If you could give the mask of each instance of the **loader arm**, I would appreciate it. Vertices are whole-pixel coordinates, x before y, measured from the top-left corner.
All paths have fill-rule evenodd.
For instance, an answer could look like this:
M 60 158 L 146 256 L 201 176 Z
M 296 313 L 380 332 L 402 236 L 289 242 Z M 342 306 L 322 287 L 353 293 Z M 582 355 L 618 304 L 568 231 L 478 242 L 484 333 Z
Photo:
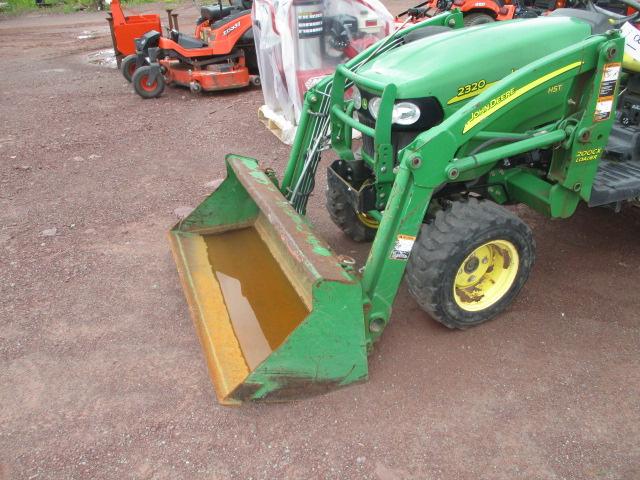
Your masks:
M 277 186 L 275 176 L 261 170 L 256 160 L 232 155 L 226 157 L 227 177 L 220 187 L 168 233 L 187 300 L 219 401 L 224 404 L 236 404 L 249 400 L 280 401 L 323 392 L 366 379 L 368 374 L 367 351 L 370 344 L 365 329 L 362 286 L 351 260 L 334 254 L 326 243 L 315 235 L 311 226 L 303 216 L 320 155 L 328 140 L 331 80 L 325 80 L 308 94 L 296 141 L 281 187 Z M 354 68 L 378 54 L 396 46 L 401 34 L 397 34 L 371 48 L 350 62 Z M 460 14 L 448 14 L 425 24 L 461 24 Z
M 304 215 L 309 195 L 313 188 L 315 175 L 321 151 L 327 148 L 329 139 L 330 109 L 333 101 L 332 96 L 333 77 L 326 77 L 306 93 L 299 123 L 293 145 L 280 187 L 281 192 L 290 202 L 298 213 Z M 383 53 L 390 51 L 402 44 L 402 38 L 412 32 L 431 26 L 447 26 L 453 28 L 463 28 L 463 18 L 459 10 L 441 14 L 417 24 L 404 28 L 377 42 L 344 64 L 343 69 L 354 72 L 364 65 Z M 334 145 L 341 145 L 343 154 L 350 154 L 351 138 L 349 135 L 347 142 Z M 340 125 L 339 135 L 345 133 L 347 126 Z
M 494 198 L 502 204 L 508 195 L 511 200 L 523 202 L 551 217 L 568 217 L 573 213 L 580 199 L 588 200 L 600 157 L 608 138 L 615 115 L 615 94 L 604 119 L 598 103 L 605 72 L 612 68 L 619 68 L 624 46 L 622 38 L 615 31 L 609 34 L 593 36 L 575 45 L 541 59 L 507 76 L 437 126 L 421 134 L 400 153 L 398 171 L 362 276 L 363 292 L 367 303 L 365 319 L 370 340 L 375 340 L 389 320 L 392 305 L 405 269 L 410 247 L 424 220 L 433 194 L 442 185 L 488 174 L 494 186 Z M 562 120 L 519 136 L 509 132 L 494 132 L 491 127 L 518 105 L 553 85 L 573 80 L 565 114 Z M 506 173 L 497 168 L 500 160 L 523 152 L 555 145 L 551 168 L 546 179 L 525 168 L 515 168 Z M 337 92 L 345 87 L 347 81 L 363 82 L 356 74 L 340 67 L 334 79 L 333 125 L 348 120 L 341 114 L 349 105 Z M 515 141 L 472 155 L 464 154 L 464 147 L 475 139 L 510 136 Z M 396 91 L 393 85 L 386 85 L 381 93 L 380 119 L 386 106 L 389 113 L 395 99 L 388 93 Z M 384 152 L 385 135 L 378 135 L 385 128 L 377 125 L 375 133 L 378 152 Z M 348 122 L 350 127 L 364 131 L 368 128 L 354 120 Z M 345 128 L 345 135 L 350 136 L 350 128 Z

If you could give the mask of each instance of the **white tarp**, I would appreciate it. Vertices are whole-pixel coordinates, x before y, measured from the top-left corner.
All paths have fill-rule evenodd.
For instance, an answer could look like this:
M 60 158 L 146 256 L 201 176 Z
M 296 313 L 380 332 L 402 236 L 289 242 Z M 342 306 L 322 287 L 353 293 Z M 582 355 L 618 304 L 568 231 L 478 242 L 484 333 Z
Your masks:
M 253 0 L 253 27 L 265 105 L 261 110 L 262 115 L 274 121 L 283 129 L 295 129 L 306 90 L 326 75 L 330 75 L 337 65 L 344 62 L 390 32 L 393 27 L 393 17 L 379 0 Z M 281 139 L 288 144 L 292 138 L 292 132 L 282 134 Z

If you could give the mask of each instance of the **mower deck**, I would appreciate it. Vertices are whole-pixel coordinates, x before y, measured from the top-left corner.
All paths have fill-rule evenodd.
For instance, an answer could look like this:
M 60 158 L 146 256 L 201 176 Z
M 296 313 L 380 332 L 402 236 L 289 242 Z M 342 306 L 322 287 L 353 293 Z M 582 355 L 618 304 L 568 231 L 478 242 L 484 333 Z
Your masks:
M 212 91 L 240 88 L 246 87 L 250 84 L 251 78 L 248 68 L 242 62 L 234 64 L 229 63 L 217 64 L 212 64 L 200 69 L 196 69 L 177 60 L 160 60 L 160 64 L 166 69 L 165 77 L 168 83 L 190 87 L 195 90 Z

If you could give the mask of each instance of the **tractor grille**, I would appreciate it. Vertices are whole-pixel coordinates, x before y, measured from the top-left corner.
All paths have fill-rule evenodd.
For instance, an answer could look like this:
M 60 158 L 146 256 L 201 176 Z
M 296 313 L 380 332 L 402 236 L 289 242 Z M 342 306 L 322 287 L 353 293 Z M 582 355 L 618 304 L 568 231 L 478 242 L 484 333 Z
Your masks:
M 375 152 L 374 139 L 368 135 L 362 134 L 362 146 L 363 152 L 373 158 Z M 368 127 L 375 128 L 375 122 L 369 115 L 358 112 L 358 116 L 359 122 L 363 124 Z
M 419 132 L 417 131 L 392 131 L 391 136 L 391 141 L 393 148 L 393 161 L 395 166 L 397 163 L 397 158 L 396 153 L 400 150 L 405 147 L 415 139 Z M 375 149 L 374 139 L 368 135 L 362 134 L 362 148 L 363 152 L 374 159 Z M 375 122 L 369 114 L 358 111 L 358 118 L 359 122 L 371 128 L 375 128 Z

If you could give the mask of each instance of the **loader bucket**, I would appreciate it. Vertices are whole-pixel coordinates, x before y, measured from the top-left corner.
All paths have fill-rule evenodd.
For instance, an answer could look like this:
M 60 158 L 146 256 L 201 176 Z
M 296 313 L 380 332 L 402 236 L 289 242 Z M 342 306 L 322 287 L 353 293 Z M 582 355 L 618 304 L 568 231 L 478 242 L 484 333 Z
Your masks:
M 196 329 L 198 333 L 218 399 L 223 404 L 237 404 L 249 400 L 282 401 L 324 392 L 367 378 L 367 361 L 361 285 L 342 265 L 326 244 L 317 238 L 304 218 L 298 215 L 253 159 L 230 155 L 227 159 L 227 177 L 217 190 L 169 232 L 173 252 Z

